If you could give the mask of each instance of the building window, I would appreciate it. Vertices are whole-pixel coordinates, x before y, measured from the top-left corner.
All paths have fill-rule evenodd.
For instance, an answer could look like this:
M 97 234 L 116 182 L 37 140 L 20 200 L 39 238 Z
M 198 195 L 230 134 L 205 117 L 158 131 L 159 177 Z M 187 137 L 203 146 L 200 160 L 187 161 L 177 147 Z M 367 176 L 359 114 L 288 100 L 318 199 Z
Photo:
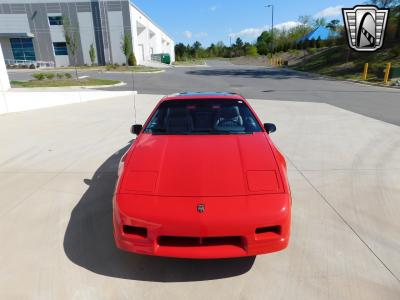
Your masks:
M 52 44 L 54 45 L 53 46 L 55 55 L 68 55 L 68 52 L 66 42 L 56 42 Z
M 29 60 L 34 61 L 36 60 L 35 53 L 32 40 L 31 38 L 10 38 L 10 42 L 13 54 L 15 60 Z
M 63 25 L 63 20 L 62 16 L 49 16 L 48 18 L 50 26 L 51 25 Z

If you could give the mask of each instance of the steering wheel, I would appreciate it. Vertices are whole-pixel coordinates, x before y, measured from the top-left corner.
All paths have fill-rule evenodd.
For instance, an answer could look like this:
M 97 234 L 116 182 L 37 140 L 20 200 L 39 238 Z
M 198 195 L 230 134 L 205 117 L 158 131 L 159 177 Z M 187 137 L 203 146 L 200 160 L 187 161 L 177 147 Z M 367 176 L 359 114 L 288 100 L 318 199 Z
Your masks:
M 218 126 L 236 126 L 241 127 L 242 125 L 240 124 L 240 120 L 226 119 L 219 121 L 217 125 Z

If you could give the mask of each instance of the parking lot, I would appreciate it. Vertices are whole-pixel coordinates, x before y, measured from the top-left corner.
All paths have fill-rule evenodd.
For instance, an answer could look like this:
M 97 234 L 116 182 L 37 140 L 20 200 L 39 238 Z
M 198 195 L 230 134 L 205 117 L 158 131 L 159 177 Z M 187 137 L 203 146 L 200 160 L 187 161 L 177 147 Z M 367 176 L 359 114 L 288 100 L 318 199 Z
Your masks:
M 277 101 L 268 96 L 250 101 L 262 120 L 277 123 L 278 130 L 272 138 L 287 157 L 293 200 L 293 217 L 291 241 L 288 249 L 282 252 L 250 258 L 200 261 L 150 257 L 121 252 L 115 248 L 112 235 L 111 200 L 119 159 L 135 137 L 129 133 L 130 125 L 134 122 L 133 97 L 123 97 L 0 116 L 1 147 L 0 152 L 0 240 L 0 299 L 236 299 L 400 299 L 400 185 L 400 127 L 324 103 L 300 101 Z M 143 122 L 161 95 L 137 95 L 137 122 Z

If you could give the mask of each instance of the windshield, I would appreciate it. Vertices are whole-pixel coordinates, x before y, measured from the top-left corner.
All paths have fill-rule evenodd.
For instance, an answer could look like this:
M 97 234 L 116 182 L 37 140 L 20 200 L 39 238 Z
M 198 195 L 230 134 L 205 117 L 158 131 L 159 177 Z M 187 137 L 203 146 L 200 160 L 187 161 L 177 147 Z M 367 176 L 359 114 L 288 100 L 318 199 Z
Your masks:
M 255 118 L 253 114 L 244 102 L 240 100 L 217 100 L 188 100 L 166 101 L 159 106 L 144 131 L 144 133 L 177 135 L 184 134 L 250 134 L 254 132 L 261 132 L 262 129 Z

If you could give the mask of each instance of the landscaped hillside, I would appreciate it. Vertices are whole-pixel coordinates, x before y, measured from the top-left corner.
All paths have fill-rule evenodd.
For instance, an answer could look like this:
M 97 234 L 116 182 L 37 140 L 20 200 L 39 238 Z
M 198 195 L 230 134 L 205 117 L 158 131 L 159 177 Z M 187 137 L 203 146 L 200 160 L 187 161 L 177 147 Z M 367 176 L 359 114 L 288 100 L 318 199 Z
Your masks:
M 362 53 L 353 51 L 346 46 L 338 46 L 329 48 L 323 51 L 321 51 L 295 64 L 291 67 L 297 70 L 317 73 L 332 76 L 344 78 L 360 79 L 361 74 L 363 71 L 365 63 L 369 64 L 368 80 L 373 81 L 382 81 L 384 76 L 384 71 L 387 63 L 392 63 L 392 68 L 391 77 L 393 78 L 400 77 L 398 69 L 400 66 L 400 43 L 392 43 L 390 44 L 386 44 L 384 48 L 376 52 L 371 53 L 367 52 Z

